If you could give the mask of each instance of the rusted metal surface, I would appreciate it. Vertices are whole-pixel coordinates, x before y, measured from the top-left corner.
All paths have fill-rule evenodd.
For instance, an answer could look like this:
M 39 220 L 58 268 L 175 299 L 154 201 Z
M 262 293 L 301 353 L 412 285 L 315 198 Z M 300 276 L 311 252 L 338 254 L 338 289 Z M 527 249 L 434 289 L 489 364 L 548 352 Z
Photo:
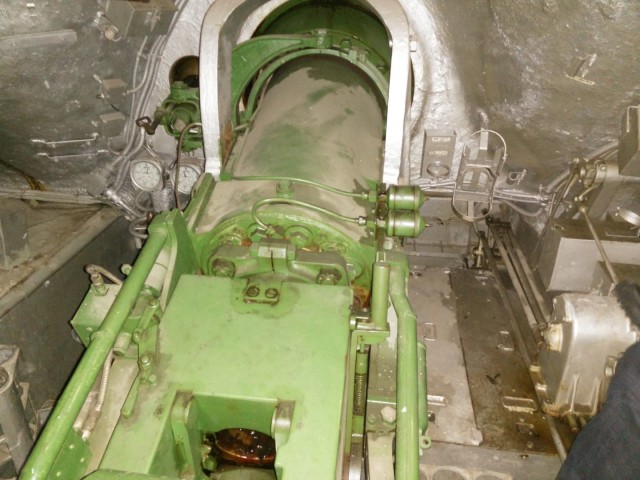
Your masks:
M 233 428 L 220 431 L 215 434 L 215 452 L 221 461 L 230 463 L 236 465 L 259 467 L 272 467 L 275 460 L 275 442 L 273 438 L 260 432 L 253 430 L 241 428 Z

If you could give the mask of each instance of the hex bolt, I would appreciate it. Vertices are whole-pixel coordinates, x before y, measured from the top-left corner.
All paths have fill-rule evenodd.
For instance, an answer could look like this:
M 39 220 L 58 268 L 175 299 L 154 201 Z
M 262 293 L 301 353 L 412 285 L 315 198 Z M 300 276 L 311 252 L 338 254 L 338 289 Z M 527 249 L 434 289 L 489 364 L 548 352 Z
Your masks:
M 260 294 L 260 290 L 257 286 L 253 285 L 251 286 L 249 286 L 246 291 L 246 296 L 251 298 L 255 298 L 256 297 Z
M 150 354 L 146 353 L 140 357 L 140 365 L 143 367 L 147 367 L 151 365 L 152 361 Z
M 273 288 L 268 288 L 265 292 L 265 297 L 268 299 L 273 299 L 277 297 L 279 293 L 277 289 Z
M 381 411 L 381 416 L 384 423 L 390 425 L 394 424 L 396 421 L 397 416 L 396 409 L 392 407 L 387 405 L 387 406 L 383 407 Z
M 235 267 L 234 263 L 228 260 L 224 259 L 216 259 L 212 265 L 212 271 L 213 275 L 220 277 L 224 277 L 229 278 L 234 276 L 235 272 Z

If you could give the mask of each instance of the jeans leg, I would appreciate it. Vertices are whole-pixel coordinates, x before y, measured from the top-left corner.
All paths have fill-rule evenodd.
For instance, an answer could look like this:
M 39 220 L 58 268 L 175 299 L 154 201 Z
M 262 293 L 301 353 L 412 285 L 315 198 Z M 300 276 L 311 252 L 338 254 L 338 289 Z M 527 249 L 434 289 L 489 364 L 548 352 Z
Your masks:
M 577 437 L 556 479 L 563 480 L 591 479 L 596 480 L 640 480 L 640 343 L 636 343 L 627 350 L 618 364 L 608 392 L 607 399 L 600 412 L 591 419 Z

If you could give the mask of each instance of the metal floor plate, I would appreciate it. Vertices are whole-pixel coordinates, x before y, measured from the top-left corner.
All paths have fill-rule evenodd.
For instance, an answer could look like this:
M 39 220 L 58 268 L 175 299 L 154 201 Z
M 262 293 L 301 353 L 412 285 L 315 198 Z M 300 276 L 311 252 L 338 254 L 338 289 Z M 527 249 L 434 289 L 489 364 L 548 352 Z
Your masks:
M 414 264 L 409 284 L 409 296 L 418 318 L 418 336 L 427 347 L 427 367 L 430 420 L 429 434 L 433 441 L 431 448 L 423 453 L 421 461 L 421 480 L 543 480 L 555 478 L 560 465 L 544 419 L 538 410 L 535 394 L 525 365 L 512 338 L 509 321 L 491 273 L 483 271 L 418 266 Z
M 433 440 L 468 445 L 478 445 L 482 440 L 482 436 L 476 427 L 462 349 L 456 320 L 455 300 L 451 287 L 447 270 L 439 268 L 414 269 L 409 282 L 409 297 L 418 319 L 418 334 L 427 348 L 427 379 L 430 417 L 429 435 Z
M 560 467 L 560 461 L 558 456 L 532 453 L 524 453 L 498 450 L 481 446 L 475 447 L 434 442 L 428 452 L 424 455 L 420 469 L 421 480 L 553 480 Z
M 451 278 L 456 300 L 458 326 L 461 336 L 470 388 L 477 424 L 483 435 L 483 445 L 494 448 L 525 452 L 556 453 L 546 422 L 539 410 L 535 393 L 525 364 L 513 339 L 508 317 L 496 289 L 495 280 L 490 272 L 460 269 L 452 271 Z

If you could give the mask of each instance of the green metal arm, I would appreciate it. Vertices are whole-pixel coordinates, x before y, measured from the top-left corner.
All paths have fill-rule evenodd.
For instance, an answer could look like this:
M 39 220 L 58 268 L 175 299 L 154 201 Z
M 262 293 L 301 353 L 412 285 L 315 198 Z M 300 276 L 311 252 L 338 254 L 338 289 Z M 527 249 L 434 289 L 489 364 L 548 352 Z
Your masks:
M 153 231 L 147 240 L 134 268 L 125 282 L 120 292 L 109 311 L 100 329 L 93 337 L 75 372 L 57 403 L 43 432 L 22 471 L 21 480 L 47 480 L 56 460 L 64 445 L 65 440 L 89 393 L 130 312 L 157 258 L 165 243 L 167 236 L 165 231 Z
M 399 480 L 419 480 L 419 444 L 418 381 L 417 320 L 407 297 L 406 289 L 407 272 L 401 265 L 391 264 L 390 285 L 390 292 L 391 300 L 398 317 L 397 360 L 397 416 L 395 478 Z

